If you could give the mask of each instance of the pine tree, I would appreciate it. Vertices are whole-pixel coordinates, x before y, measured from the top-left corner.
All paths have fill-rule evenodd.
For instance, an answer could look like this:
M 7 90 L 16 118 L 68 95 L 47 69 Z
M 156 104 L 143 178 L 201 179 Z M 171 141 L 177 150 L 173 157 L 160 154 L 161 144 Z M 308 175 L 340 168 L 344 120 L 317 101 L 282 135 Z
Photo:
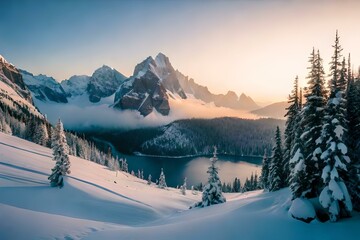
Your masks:
M 301 115 L 300 111 L 295 118 L 295 125 L 296 129 L 295 136 L 295 141 L 291 153 L 290 167 L 291 171 L 290 178 L 290 188 L 292 192 L 292 200 L 300 197 L 305 197 L 311 187 L 309 184 L 309 177 L 311 177 L 307 172 L 308 170 L 304 156 L 304 142 L 302 138 L 303 132 L 303 127 L 301 123 Z
M 269 188 L 269 182 L 268 178 L 269 174 L 269 160 L 267 156 L 267 152 L 265 151 L 263 158 L 261 174 L 260 180 L 261 184 L 261 187 L 266 190 Z
M 147 184 L 150 185 L 151 185 L 152 181 L 151 182 L 152 178 L 151 174 L 149 174 Z
M 227 192 L 227 186 L 225 182 L 222 184 L 222 192 L 225 192 L 223 193 Z
M 9 125 L 6 121 L 5 115 L 2 111 L 0 107 L 0 132 L 5 132 L 3 133 L 11 135 L 12 133 L 11 127 Z
M 234 180 L 232 190 L 232 192 L 241 192 L 241 186 L 240 179 L 237 178 L 237 176 Z
M 187 183 L 186 184 L 187 179 L 185 176 L 183 184 L 181 185 L 180 190 L 181 194 L 186 195 Z
M 251 184 L 249 179 L 247 177 L 244 183 L 244 187 L 243 185 L 242 192 L 252 191 L 251 190 Z
M 283 156 L 281 138 L 281 133 L 279 128 L 278 126 L 276 130 L 275 141 L 275 146 L 273 147 L 272 154 L 270 161 L 269 180 L 269 191 L 276 191 L 283 187 L 284 187 L 284 177 L 282 164 L 283 162 Z
M 349 91 L 350 85 L 350 84 L 354 82 L 354 78 L 351 68 L 351 57 L 350 52 L 348 56 L 347 67 L 348 71 L 347 73 L 348 79 L 347 84 L 346 95 L 346 99 Z
M 34 141 L 34 134 L 36 131 L 36 121 L 34 116 L 31 116 L 31 117 L 29 121 L 26 125 L 25 139 L 30 141 Z
M 251 173 L 250 182 L 250 191 L 254 190 L 254 175 L 255 174 Z
M 52 146 L 53 152 L 53 160 L 56 161 L 55 166 L 52 170 L 52 174 L 50 175 L 48 179 L 50 180 L 52 188 L 57 186 L 61 188 L 64 184 L 63 181 L 63 177 L 67 175 L 65 174 L 70 174 L 70 161 L 68 155 L 68 147 L 61 120 L 59 119 L 57 124 L 54 130 Z
M 255 190 L 259 189 L 258 177 L 257 172 L 255 172 L 253 186 L 253 190 Z
M 215 147 L 214 152 L 214 154 L 212 158 L 210 158 L 211 164 L 208 169 L 207 173 L 209 174 L 208 182 L 206 186 L 204 188 L 202 196 L 202 201 L 196 204 L 195 203 L 195 207 L 204 207 L 208 206 L 222 203 L 226 202 L 226 200 L 222 193 L 222 185 L 218 175 L 218 168 L 216 167 L 216 163 L 218 159 L 217 156 L 217 150 Z
M 350 79 L 348 90 L 347 103 L 347 117 L 348 125 L 347 144 L 351 161 L 349 168 L 349 176 L 346 182 L 349 188 L 349 192 L 352 198 L 354 210 L 360 211 L 360 116 L 360 77 L 355 81 L 354 79 Z
M 122 166 L 122 170 L 127 173 L 129 172 L 128 168 L 128 164 L 126 159 L 123 159 Z
M 321 168 L 324 166 L 320 157 L 323 147 L 321 143 L 322 128 L 324 121 L 326 102 L 326 95 L 324 71 L 321 57 L 319 50 L 315 56 L 313 51 L 310 58 L 310 71 L 308 77 L 308 87 L 305 94 L 306 102 L 300 116 L 299 116 L 297 129 L 300 131 L 298 134 L 297 148 L 294 153 L 298 150 L 298 159 L 294 159 L 294 164 L 298 164 L 298 176 L 293 176 L 292 182 L 293 186 L 292 189 L 296 188 L 297 190 L 293 193 L 293 197 L 301 197 L 299 196 L 310 198 L 317 197 L 321 191 L 322 181 L 320 176 Z M 301 168 L 299 164 L 304 165 Z
M 48 139 L 48 135 L 46 125 L 40 122 L 36 125 L 35 126 L 35 131 L 32 138 L 34 142 L 35 143 L 43 146 L 47 146 Z
M 285 145 L 284 152 L 284 163 L 282 164 L 284 169 L 283 172 L 284 172 L 284 176 L 287 180 L 289 178 L 289 174 L 290 170 L 289 167 L 289 163 L 291 158 L 291 154 L 290 154 L 292 146 L 294 145 L 295 139 L 295 131 L 296 133 L 295 124 L 295 119 L 298 114 L 300 110 L 299 103 L 299 95 L 298 76 L 296 76 L 294 83 L 294 87 L 291 95 L 289 95 L 289 99 L 288 103 L 290 104 L 287 110 L 285 117 L 287 117 L 286 124 L 286 126 L 284 134 L 285 139 L 284 141 Z M 313 53 L 314 55 L 314 51 L 313 49 Z
M 322 143 L 326 147 L 321 155 L 321 159 L 324 161 L 325 165 L 322 171 L 322 176 L 324 187 L 320 194 L 319 200 L 322 206 L 328 209 L 329 215 L 331 221 L 336 221 L 342 216 L 349 216 L 352 209 L 352 203 L 346 186 L 343 180 L 347 175 L 347 166 L 350 162 L 350 159 L 347 154 L 347 147 L 344 140 L 344 135 L 347 130 L 345 118 L 346 114 L 346 101 L 344 97 L 347 83 L 346 82 L 346 69 L 344 65 L 340 63 L 339 59 L 341 59 L 341 47 L 339 43 L 339 38 L 337 33 L 334 48 L 334 53 L 331 64 L 332 78 L 330 82 L 330 96 L 326 108 L 326 113 L 325 118 L 326 122 L 323 127 Z
M 158 187 L 162 189 L 168 188 L 167 187 L 166 181 L 165 179 L 165 175 L 163 171 L 163 168 L 161 168 L 161 173 L 159 179 Z

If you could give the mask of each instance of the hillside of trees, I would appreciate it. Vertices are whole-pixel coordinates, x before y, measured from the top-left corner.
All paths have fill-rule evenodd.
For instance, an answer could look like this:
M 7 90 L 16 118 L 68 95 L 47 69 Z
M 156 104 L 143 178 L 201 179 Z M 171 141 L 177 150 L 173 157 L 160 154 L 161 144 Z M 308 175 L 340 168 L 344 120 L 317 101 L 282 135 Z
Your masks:
M 162 127 L 139 129 L 123 132 L 118 132 L 86 133 L 90 136 L 110 142 L 122 153 L 131 154 L 137 152 L 150 155 L 177 156 L 194 155 L 211 154 L 213 146 L 217 146 L 219 154 L 258 156 L 262 156 L 267 148 L 269 151 L 271 148 L 275 131 L 275 127 L 279 125 L 282 130 L 284 127 L 285 121 L 274 119 L 263 119 L 253 120 L 224 117 L 225 118 L 207 119 L 193 119 L 179 120 Z
M 4 92 L 0 92 L 0 131 L 9 134 L 16 136 L 47 147 L 51 147 L 51 141 L 53 126 L 48 122 L 46 118 L 41 115 L 37 115 L 30 111 L 29 107 L 13 100 Z M 118 165 L 118 160 L 113 156 L 111 152 L 106 149 L 101 150 L 91 141 L 87 139 L 84 135 L 79 136 L 72 132 L 65 132 L 67 143 L 69 146 L 69 154 L 85 159 L 113 168 Z

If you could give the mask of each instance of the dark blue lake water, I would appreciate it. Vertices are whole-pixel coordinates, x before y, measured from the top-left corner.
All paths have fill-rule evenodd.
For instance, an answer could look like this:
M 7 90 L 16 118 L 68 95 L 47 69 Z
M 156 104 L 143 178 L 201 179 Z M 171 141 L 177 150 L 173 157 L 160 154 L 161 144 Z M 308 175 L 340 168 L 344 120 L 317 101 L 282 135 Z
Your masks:
M 167 186 L 175 187 L 182 184 L 184 177 L 187 177 L 187 184 L 189 188 L 193 185 L 197 185 L 201 182 L 206 183 L 209 175 L 206 172 L 210 163 L 209 158 L 212 156 L 193 157 L 175 158 L 157 157 L 137 156 L 120 155 L 120 157 L 126 158 L 129 166 L 129 171 L 133 170 L 136 174 L 138 169 L 143 170 L 145 179 L 151 174 L 153 181 L 159 178 L 161 168 L 163 167 L 166 178 Z M 251 176 L 251 173 L 257 172 L 260 176 L 262 157 L 235 156 L 219 155 L 217 165 L 219 169 L 219 175 L 222 182 L 232 182 L 235 177 L 240 178 L 242 185 L 246 178 Z

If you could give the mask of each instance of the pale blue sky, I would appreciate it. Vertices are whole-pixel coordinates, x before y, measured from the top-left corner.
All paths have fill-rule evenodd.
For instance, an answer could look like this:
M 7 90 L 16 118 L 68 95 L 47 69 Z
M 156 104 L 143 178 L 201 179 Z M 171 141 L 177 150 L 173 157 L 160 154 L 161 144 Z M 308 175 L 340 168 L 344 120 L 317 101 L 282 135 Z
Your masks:
M 30 1 L 1 1 L 0 16 L 0 54 L 19 67 L 36 74 L 43 73 L 54 77 L 58 80 L 63 80 L 75 74 L 90 74 L 104 63 L 115 68 L 127 76 L 131 75 L 135 65 L 150 55 L 155 56 L 159 51 L 168 55 L 175 68 L 195 79 L 198 83 L 209 86 L 211 91 L 221 93 L 232 90 L 238 93 L 244 92 L 259 101 L 273 101 L 284 100 L 291 89 L 293 78 L 297 73 L 305 83 L 307 58 L 313 46 L 318 47 L 323 54 L 326 71 L 331 54 L 331 45 L 333 41 L 335 30 L 339 28 L 344 53 L 351 51 L 355 64 L 360 64 L 360 36 L 357 29 L 360 24 L 359 10 L 360 6 L 359 1 L 262 0 L 220 1 L 168 0 L 149 1 L 73 0 L 51 1 L 38 0 Z

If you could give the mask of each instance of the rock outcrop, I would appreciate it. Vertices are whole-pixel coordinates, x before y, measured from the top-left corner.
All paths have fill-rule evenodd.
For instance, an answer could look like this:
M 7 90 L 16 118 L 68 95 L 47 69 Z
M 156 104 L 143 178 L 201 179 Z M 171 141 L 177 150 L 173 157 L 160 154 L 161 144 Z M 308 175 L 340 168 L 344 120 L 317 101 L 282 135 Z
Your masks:
M 26 99 L 29 103 L 33 104 L 33 102 L 30 91 L 29 90 L 24 82 L 23 78 L 19 70 L 13 65 L 8 62 L 0 55 L 0 81 L 3 81 L 18 93 L 22 98 Z

